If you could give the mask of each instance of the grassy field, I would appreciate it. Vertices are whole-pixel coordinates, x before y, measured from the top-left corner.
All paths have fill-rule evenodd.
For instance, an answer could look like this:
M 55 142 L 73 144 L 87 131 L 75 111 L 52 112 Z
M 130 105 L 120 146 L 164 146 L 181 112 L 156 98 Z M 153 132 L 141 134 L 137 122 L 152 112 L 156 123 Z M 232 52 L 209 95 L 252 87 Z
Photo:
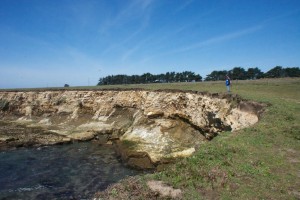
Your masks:
M 232 81 L 232 93 L 237 94 L 246 99 L 266 103 L 268 106 L 259 123 L 251 127 L 235 132 L 224 132 L 210 142 L 202 146 L 192 157 L 184 159 L 170 167 L 165 171 L 145 176 L 139 180 L 144 183 L 150 179 L 161 180 L 176 188 L 180 189 L 184 192 L 183 199 L 300 199 L 300 78 L 294 79 L 272 79 L 241 81 Z M 192 90 L 214 92 L 225 92 L 226 89 L 223 82 L 205 82 L 201 83 L 182 83 L 162 84 L 130 85 L 118 86 L 122 88 L 172 89 Z M 117 199 L 124 197 L 124 191 L 118 193 L 118 187 L 110 189 L 113 193 L 107 192 Z M 147 193 L 140 192 L 140 195 L 135 195 L 136 199 L 142 199 Z M 134 188 L 128 186 L 125 192 L 133 192 Z M 143 187 L 139 190 L 143 191 Z
M 117 199 L 124 198 L 126 193 L 132 196 L 130 199 L 147 199 L 147 190 L 144 182 L 150 179 L 162 180 L 170 185 L 183 191 L 183 199 L 300 199 L 300 78 L 290 79 L 286 78 L 284 79 L 273 79 L 238 81 L 232 81 L 232 93 L 240 95 L 242 98 L 256 101 L 266 103 L 268 106 L 259 123 L 251 127 L 235 132 L 224 132 L 210 142 L 204 145 L 191 157 L 183 160 L 171 166 L 165 171 L 143 176 L 136 182 L 143 186 L 131 185 L 126 180 L 123 184 L 129 184 L 125 187 L 112 187 L 106 194 L 113 198 Z M 226 92 L 224 82 L 203 82 L 201 83 L 175 83 L 108 86 L 82 87 L 71 88 L 71 89 L 134 88 L 157 89 L 174 89 L 204 91 L 213 92 Z M 138 193 L 135 191 L 140 187 Z

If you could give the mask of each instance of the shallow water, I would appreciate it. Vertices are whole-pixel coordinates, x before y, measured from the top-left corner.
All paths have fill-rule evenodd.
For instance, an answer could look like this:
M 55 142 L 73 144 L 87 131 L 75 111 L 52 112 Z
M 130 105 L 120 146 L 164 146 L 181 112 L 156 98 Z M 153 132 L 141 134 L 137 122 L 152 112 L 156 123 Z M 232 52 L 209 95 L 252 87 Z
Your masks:
M 24 149 L 19 149 L 11 151 L 0 152 L 0 199 L 90 199 L 95 192 L 105 189 L 108 185 L 128 176 L 135 175 L 142 172 L 127 168 L 118 160 L 111 146 L 101 146 L 95 143 L 89 142 L 84 142 L 65 145 L 59 145 L 44 147 Z

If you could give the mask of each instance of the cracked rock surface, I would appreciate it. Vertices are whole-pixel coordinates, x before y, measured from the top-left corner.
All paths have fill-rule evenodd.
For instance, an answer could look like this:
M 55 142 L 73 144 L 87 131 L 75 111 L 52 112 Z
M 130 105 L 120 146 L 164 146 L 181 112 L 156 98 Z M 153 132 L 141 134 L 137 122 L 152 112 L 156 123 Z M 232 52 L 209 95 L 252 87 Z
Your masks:
M 140 168 L 152 168 L 171 159 L 191 155 L 199 145 L 211 139 L 222 131 L 238 130 L 257 123 L 264 106 L 254 102 L 243 101 L 237 96 L 226 94 L 213 94 L 189 91 L 174 91 L 170 90 L 162 91 L 132 90 L 66 90 L 54 91 L 0 91 L 0 118 L 1 122 L 0 135 L 0 150 L 20 146 L 45 145 L 75 141 L 98 140 L 104 143 L 114 143 L 122 158 L 132 166 Z

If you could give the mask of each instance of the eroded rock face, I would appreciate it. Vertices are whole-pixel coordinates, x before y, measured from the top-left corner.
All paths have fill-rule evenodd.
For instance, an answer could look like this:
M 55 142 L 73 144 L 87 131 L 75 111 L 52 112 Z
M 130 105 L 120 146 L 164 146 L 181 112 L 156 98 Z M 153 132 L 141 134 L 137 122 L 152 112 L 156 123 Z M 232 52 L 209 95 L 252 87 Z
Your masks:
M 150 168 L 169 159 L 188 156 L 192 154 L 198 146 L 218 133 L 227 130 L 237 130 L 251 125 L 257 122 L 262 106 L 257 103 L 242 101 L 237 97 L 229 95 L 176 91 L 157 91 L 135 90 L 73 91 L 42 91 L 20 92 L 0 92 L 0 121 L 12 121 L 24 124 L 28 126 L 37 126 L 56 136 L 52 143 L 74 140 L 85 140 L 98 139 L 104 142 L 115 141 L 116 146 L 122 153 L 123 159 L 135 167 Z M 14 140 L 21 139 L 0 131 L 0 144 L 8 144 Z

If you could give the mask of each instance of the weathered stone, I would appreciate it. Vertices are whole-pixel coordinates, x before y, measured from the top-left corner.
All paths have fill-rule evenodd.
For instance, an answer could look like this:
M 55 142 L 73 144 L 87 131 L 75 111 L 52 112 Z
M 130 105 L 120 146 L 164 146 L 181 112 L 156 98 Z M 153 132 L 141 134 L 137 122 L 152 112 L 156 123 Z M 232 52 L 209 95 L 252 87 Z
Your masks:
M 74 140 L 83 141 L 91 140 L 95 137 L 95 133 L 90 131 L 88 132 L 79 132 L 68 135 L 68 137 Z
M 34 132 L 34 137 L 20 134 L 16 137 L 6 131 L 0 133 L 1 145 L 16 146 L 23 144 L 51 144 L 76 140 L 97 140 L 101 135 L 101 141 L 105 144 L 108 140 L 119 141 L 118 145 L 123 144 L 119 149 L 123 150 L 122 157 L 132 165 L 148 168 L 160 164 L 162 160 L 190 156 L 196 148 L 208 139 L 211 139 L 219 133 L 225 130 L 237 130 L 251 125 L 257 122 L 263 109 L 263 105 L 253 102 L 243 101 L 237 96 L 225 94 L 211 94 L 202 92 L 171 90 L 150 91 L 142 90 L 104 90 L 100 91 L 78 90 L 62 90 L 60 91 L 31 91 L 27 92 L 11 91 L 4 91 L 0 92 L 1 105 L 0 110 L 0 120 L 15 122 L 29 128 L 40 127 L 45 131 L 52 130 L 45 135 Z
M 140 169 L 154 169 L 155 167 L 149 158 L 150 157 L 144 156 L 146 157 L 132 157 L 128 159 L 127 164 L 132 167 Z
M 183 192 L 179 189 L 175 189 L 172 187 L 167 185 L 161 181 L 157 181 L 153 180 L 147 182 L 147 185 L 152 191 L 157 192 L 163 197 L 172 197 L 170 198 L 175 199 L 181 197 L 182 193 Z
M 165 114 L 161 111 L 151 111 L 146 114 L 148 118 L 156 118 L 161 117 Z

